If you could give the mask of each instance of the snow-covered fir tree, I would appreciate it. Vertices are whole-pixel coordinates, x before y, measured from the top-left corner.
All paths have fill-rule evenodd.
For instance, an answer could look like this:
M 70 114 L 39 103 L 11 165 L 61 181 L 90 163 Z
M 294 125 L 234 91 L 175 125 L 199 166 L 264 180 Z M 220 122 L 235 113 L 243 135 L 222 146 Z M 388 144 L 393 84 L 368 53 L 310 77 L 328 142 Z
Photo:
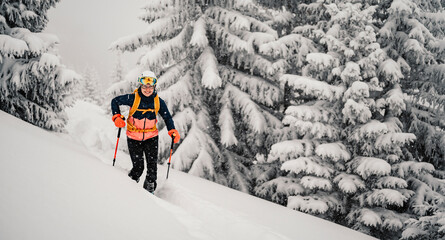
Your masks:
M 253 164 L 256 156 L 261 156 L 274 141 L 272 131 L 282 125 L 277 116 L 282 96 L 278 82 L 279 71 L 286 66 L 286 60 L 274 58 L 273 53 L 260 51 L 261 45 L 277 39 L 279 34 L 271 26 L 279 22 L 273 17 L 278 15 L 254 5 L 252 1 L 241 0 L 225 1 L 171 1 L 148 1 L 141 18 L 149 24 L 146 32 L 120 39 L 113 43 L 112 48 L 123 51 L 132 51 L 144 47 L 148 48 L 139 59 L 138 66 L 127 75 L 126 84 L 133 82 L 143 70 L 150 69 L 159 75 L 158 93 L 167 103 L 174 116 L 176 127 L 182 135 L 182 140 L 172 159 L 174 168 L 227 185 L 245 192 L 251 192 L 251 175 L 248 167 Z M 167 134 L 160 131 L 160 151 L 162 156 L 167 156 L 170 140 Z
M 56 36 L 40 32 L 45 28 L 47 21 L 46 13 L 48 9 L 55 6 L 58 0 L 24 1 L 17 1 L 5 0 L 0 5 L 0 109 L 42 128 L 59 131 L 63 129 L 66 119 L 63 109 L 73 101 L 69 95 L 74 81 L 80 77 L 74 71 L 67 69 L 61 63 L 55 47 L 58 40 Z
M 438 182 L 433 176 L 444 178 L 445 134 L 444 130 L 445 124 L 444 120 L 445 68 L 444 60 L 445 54 L 445 6 L 443 1 L 431 1 L 419 0 L 413 1 L 396 0 L 392 1 L 386 1 L 377 9 L 387 14 L 380 14 L 378 19 L 379 33 L 379 42 L 387 54 L 394 62 L 394 67 L 400 70 L 399 76 L 403 76 L 401 83 L 403 88 L 407 93 L 408 111 L 402 119 L 409 127 L 409 131 L 415 134 L 418 139 L 412 147 L 413 156 L 421 161 L 433 164 L 436 170 L 430 166 L 427 174 L 420 174 L 419 163 L 412 167 L 415 174 L 407 180 L 411 189 L 415 191 L 415 196 L 411 201 L 411 210 L 417 217 L 406 222 L 406 229 L 403 233 L 403 239 L 439 239 L 444 237 L 444 231 L 439 227 L 443 224 L 439 218 L 443 217 L 445 188 L 443 182 Z
M 402 82 L 404 90 L 409 94 L 407 99 L 410 103 L 409 114 L 406 118 L 406 122 L 410 125 L 410 131 L 416 134 L 418 140 L 415 146 L 417 150 L 415 156 L 434 165 L 441 170 L 445 170 L 445 165 L 443 159 L 445 155 L 445 119 L 445 36 L 445 3 L 441 1 L 418 0 L 412 1 L 396 0 L 398 1 L 386 1 L 378 9 L 386 14 L 379 15 L 379 22 L 381 26 L 379 33 L 379 41 L 386 52 L 399 66 L 404 77 Z
M 117 51 L 116 57 L 116 61 L 114 67 L 111 71 L 110 77 L 110 81 L 104 81 L 107 88 L 105 92 L 105 100 L 104 105 L 109 112 L 110 110 L 109 103 L 115 96 L 124 94 L 129 92 L 131 89 L 127 88 L 132 84 L 129 84 L 125 81 L 127 73 L 128 72 L 127 67 L 123 62 L 122 57 L 122 51 Z M 134 83 L 134 78 L 133 81 Z
M 117 51 L 116 54 L 116 61 L 114 67 L 111 72 L 111 83 L 117 83 L 123 81 L 125 76 L 127 72 L 127 68 L 125 64 L 123 62 L 122 52 L 121 51 Z
M 403 230 L 405 221 L 427 209 L 438 208 L 443 202 L 440 192 L 443 191 L 443 184 L 431 175 L 435 169 L 431 164 L 420 162 L 412 157 L 407 147 L 417 138 L 412 134 L 406 133 L 400 118 L 406 107 L 400 84 L 403 77 L 400 66 L 377 42 L 378 29 L 374 25 L 374 17 L 379 7 L 366 1 L 325 1 L 299 5 L 295 15 L 305 17 L 293 32 L 311 40 L 318 50 L 306 54 L 301 65 L 296 67 L 293 75 L 287 74 L 281 77 L 282 84 L 294 89 L 295 99 L 286 110 L 283 123 L 296 133 L 297 139 L 289 140 L 273 145 L 267 160 L 272 167 L 257 179 L 256 194 L 296 209 L 335 221 L 371 235 L 387 239 L 400 237 Z M 295 58 L 301 58 L 301 52 L 298 52 Z M 329 16 L 326 21 L 322 18 Z
M 104 97 L 105 95 L 103 91 L 102 90 L 101 85 L 100 83 L 101 79 L 99 74 L 95 68 L 90 66 L 87 66 L 83 72 L 83 77 L 81 83 L 78 88 L 80 88 L 80 93 L 81 97 L 80 98 L 95 104 L 98 105 L 102 105 L 104 101 Z

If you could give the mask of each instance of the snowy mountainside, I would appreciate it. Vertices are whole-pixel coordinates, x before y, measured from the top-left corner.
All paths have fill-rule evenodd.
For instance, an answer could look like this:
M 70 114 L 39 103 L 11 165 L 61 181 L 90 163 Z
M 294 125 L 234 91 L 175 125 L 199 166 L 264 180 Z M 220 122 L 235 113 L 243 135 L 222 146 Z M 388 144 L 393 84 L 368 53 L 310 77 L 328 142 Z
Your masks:
M 154 196 L 150 194 L 127 177 L 125 168 L 112 166 L 100 158 L 66 136 L 62 137 L 24 122 L 0 110 L 0 130 L 4 135 L 0 148 L 0 239 L 182 239 L 262 239 L 266 240 L 307 239 L 373 239 L 368 236 L 318 218 L 295 211 L 175 170 L 170 171 L 169 179 L 165 181 L 166 168 L 159 165 L 158 174 L 159 186 Z M 118 152 L 118 162 L 129 162 L 129 156 L 123 152 Z

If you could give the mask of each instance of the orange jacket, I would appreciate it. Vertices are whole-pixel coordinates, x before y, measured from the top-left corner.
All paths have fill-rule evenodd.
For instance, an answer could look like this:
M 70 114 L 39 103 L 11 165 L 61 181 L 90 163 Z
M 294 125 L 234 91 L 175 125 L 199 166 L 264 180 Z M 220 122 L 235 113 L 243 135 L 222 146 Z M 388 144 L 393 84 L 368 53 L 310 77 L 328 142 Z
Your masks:
M 156 115 L 154 111 L 142 111 L 145 109 L 155 109 L 155 102 L 154 100 L 158 93 L 154 92 L 151 96 L 147 97 L 143 95 L 139 87 L 137 91 L 141 99 L 138 109 L 132 116 L 128 117 L 127 121 L 128 125 L 132 124 L 136 129 L 136 130 L 129 129 L 127 126 L 127 136 L 132 139 L 140 141 L 146 140 L 150 138 L 154 137 L 158 135 L 158 131 L 155 127 L 157 122 Z M 135 99 L 135 93 L 131 94 L 127 94 L 115 97 L 111 102 L 111 107 L 113 115 L 120 113 L 119 105 L 126 105 L 132 107 Z M 174 123 L 170 113 L 164 101 L 159 97 L 159 113 L 164 120 L 166 124 L 168 130 L 175 129 Z

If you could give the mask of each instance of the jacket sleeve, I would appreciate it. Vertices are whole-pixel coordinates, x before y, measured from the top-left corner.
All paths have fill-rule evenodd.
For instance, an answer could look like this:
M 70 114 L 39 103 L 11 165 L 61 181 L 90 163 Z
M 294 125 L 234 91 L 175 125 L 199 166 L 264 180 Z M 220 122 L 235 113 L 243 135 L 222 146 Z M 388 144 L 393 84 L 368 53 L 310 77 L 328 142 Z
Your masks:
M 122 105 L 132 106 L 134 101 L 134 94 L 126 94 L 124 95 L 118 96 L 112 99 L 111 104 L 111 110 L 113 115 L 118 114 L 120 114 L 120 110 L 119 106 Z
M 160 98 L 159 97 L 160 103 L 160 108 L 158 113 L 160 114 L 164 121 L 166 125 L 168 130 L 175 129 L 174 122 L 165 102 Z

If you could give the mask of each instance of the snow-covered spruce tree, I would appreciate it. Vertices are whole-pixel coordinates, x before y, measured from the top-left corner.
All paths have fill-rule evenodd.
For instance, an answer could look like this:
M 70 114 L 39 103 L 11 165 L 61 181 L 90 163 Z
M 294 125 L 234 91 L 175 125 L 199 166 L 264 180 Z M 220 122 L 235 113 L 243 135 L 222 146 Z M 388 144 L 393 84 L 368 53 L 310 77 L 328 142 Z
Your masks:
M 401 85 L 408 94 L 406 99 L 410 105 L 408 114 L 402 120 L 409 125 L 409 131 L 415 134 L 418 139 L 413 146 L 412 150 L 414 157 L 424 162 L 429 162 L 442 171 L 435 170 L 433 166 L 423 163 L 413 163 L 404 167 L 406 171 L 413 172 L 407 180 L 410 189 L 415 190 L 415 196 L 410 201 L 410 209 L 417 217 L 406 222 L 406 228 L 402 235 L 404 239 L 421 239 L 440 238 L 444 233 L 439 226 L 443 225 L 439 217 L 443 216 L 445 197 L 445 185 L 432 176 L 440 176 L 444 178 L 443 171 L 445 167 L 443 160 L 445 153 L 444 143 L 445 143 L 444 123 L 445 66 L 444 62 L 445 52 L 445 28 L 444 1 L 429 1 L 419 0 L 413 1 L 396 0 L 387 2 L 379 7 L 379 12 L 387 12 L 379 17 L 380 27 L 378 40 L 389 57 L 393 59 L 395 68 L 400 69 L 398 75 L 404 78 Z
M 349 189 L 345 189 L 344 193 L 353 193 L 366 185 L 359 177 L 342 173 L 346 168 L 346 162 L 351 159 L 351 154 L 344 142 L 341 134 L 343 127 L 341 110 L 345 93 L 345 86 L 352 85 L 354 78 L 347 82 L 342 81 L 340 76 L 345 66 L 345 52 L 349 55 L 353 54 L 353 50 L 348 48 L 342 41 L 346 38 L 351 37 L 364 27 L 366 17 L 360 18 L 354 24 L 358 25 L 352 32 L 350 37 L 340 25 L 345 19 L 332 19 L 329 23 L 325 20 L 314 21 L 320 25 L 309 25 L 312 14 L 321 11 L 327 7 L 319 3 L 315 6 L 302 4 L 300 14 L 308 13 L 308 18 L 295 28 L 294 34 L 299 35 L 309 43 L 305 49 L 310 51 L 296 68 L 295 72 L 300 75 L 285 75 L 281 78 L 283 85 L 287 85 L 294 91 L 293 104 L 286 109 L 283 123 L 296 133 L 297 139 L 286 141 L 273 145 L 267 161 L 272 162 L 280 162 L 281 170 L 276 178 L 269 179 L 271 175 L 259 179 L 256 195 L 274 200 L 297 210 L 309 213 L 341 223 L 342 216 L 347 212 L 346 204 L 343 200 L 345 194 L 341 193 L 338 182 L 346 183 L 350 185 Z M 363 14 L 370 16 L 367 12 L 354 8 L 350 5 L 342 5 L 343 13 L 350 17 L 355 14 Z M 350 62 L 345 74 L 354 67 Z M 323 31 L 324 26 L 330 26 L 325 30 L 328 32 Z M 327 49 L 327 53 L 323 53 L 323 49 Z M 342 26 L 347 29 L 347 25 Z
M 385 51 L 399 66 L 404 77 L 401 83 L 408 95 L 407 99 L 410 104 L 404 122 L 410 126 L 409 131 L 415 134 L 419 138 L 416 142 L 414 155 L 421 160 L 432 163 L 437 169 L 445 170 L 445 165 L 443 160 L 445 156 L 445 108 L 445 30 L 445 2 L 441 1 L 419 0 L 412 1 L 400 0 L 389 0 L 379 6 L 379 12 L 386 13 L 378 15 L 379 41 Z
M 128 71 L 126 66 L 123 62 L 122 52 L 118 51 L 116 53 L 116 61 L 114 67 L 111 72 L 110 77 L 111 83 L 117 83 L 123 81 L 127 72 Z
M 111 111 L 110 108 L 109 103 L 111 99 L 118 95 L 121 95 L 129 92 L 131 90 L 127 87 L 131 86 L 125 80 L 125 75 L 126 77 L 128 71 L 126 66 L 125 65 L 122 61 L 122 53 L 121 51 L 117 51 L 116 62 L 114 67 L 111 72 L 110 77 L 110 81 L 106 81 L 107 90 L 105 92 L 105 101 L 104 105 L 107 110 L 107 111 Z M 134 83 L 134 78 L 133 81 Z
M 149 1 L 141 18 L 149 24 L 146 32 L 117 40 L 110 48 L 122 51 L 133 51 L 143 47 L 147 48 L 139 59 L 138 66 L 127 75 L 125 82 L 134 81 L 143 70 L 150 69 L 159 75 L 158 92 L 167 103 L 182 138 L 180 145 L 176 150 L 172 160 L 174 168 L 221 183 L 245 192 L 251 192 L 251 176 L 249 168 L 257 155 L 261 156 L 274 141 L 273 130 L 282 126 L 276 115 L 282 98 L 278 83 L 277 75 L 286 65 L 285 59 L 277 59 L 270 53 L 260 52 L 261 45 L 277 39 L 279 34 L 269 26 L 281 21 L 271 17 L 268 10 L 257 7 L 250 1 Z M 163 128 L 160 134 L 160 156 L 166 158 L 171 141 Z
M 261 161 L 257 166 L 260 172 L 255 180 L 257 186 L 255 190 L 255 194 L 260 197 L 285 205 L 287 204 L 288 196 L 293 196 L 303 191 L 303 186 L 295 181 L 298 177 L 292 174 L 290 176 L 282 175 L 280 171 L 281 163 L 291 158 L 301 156 L 308 156 L 318 142 L 310 139 L 309 135 L 315 139 L 324 138 L 315 131 L 323 128 L 320 133 L 328 131 L 333 133 L 335 127 L 327 126 L 335 122 L 328 102 L 324 101 L 316 102 L 310 102 L 306 105 L 298 105 L 304 102 L 305 97 L 300 92 L 294 91 L 289 83 L 285 82 L 281 86 L 285 93 L 284 98 L 284 105 L 287 107 L 283 121 L 287 125 L 280 132 L 283 140 L 289 140 L 273 146 L 271 154 L 277 153 L 274 160 L 269 156 L 269 161 Z M 298 4 L 289 4 L 285 1 L 281 1 L 282 5 L 277 2 L 263 1 L 258 1 L 265 6 L 280 8 L 285 7 L 293 12 L 292 17 L 288 22 L 293 27 L 297 26 L 304 31 L 297 33 L 293 33 L 287 34 L 276 41 L 268 43 L 262 46 L 262 49 L 278 55 L 281 54 L 285 57 L 290 67 L 285 72 L 293 74 L 302 75 L 303 69 L 308 63 L 307 60 L 308 54 L 318 52 L 316 47 L 317 41 L 312 41 L 312 34 L 301 34 L 301 32 L 310 33 L 316 26 L 310 24 L 326 20 L 324 14 L 320 14 L 324 5 L 318 4 L 317 6 L 321 8 L 318 11 L 299 0 Z M 314 126 L 312 133 L 315 135 L 308 134 L 303 140 L 292 140 L 303 137 L 305 131 Z M 298 129 L 291 123 L 299 120 L 301 124 L 305 124 L 304 129 Z M 309 159 L 306 159 L 308 164 L 317 165 L 321 171 L 321 166 Z M 306 13 L 310 7 L 313 14 Z M 290 116 L 293 114 L 299 115 L 299 117 Z M 313 97 L 310 97 L 306 100 L 313 99 Z M 303 81 L 309 78 L 302 78 Z M 283 161 L 274 161 L 278 159 Z
M 89 66 L 87 67 L 86 67 L 83 73 L 83 78 L 81 82 L 81 84 L 79 84 L 81 97 L 80 98 L 99 106 L 103 104 L 104 100 L 104 95 L 105 95 L 101 89 L 100 84 L 100 76 L 96 69 L 93 67 Z
M 69 94 L 73 84 L 79 77 L 75 72 L 67 69 L 60 62 L 60 57 L 54 52 L 55 44 L 59 41 L 55 35 L 41 33 L 47 22 L 46 12 L 58 2 L 57 0 L 25 1 L 5 0 L 0 3 L 0 109 L 35 125 L 46 129 L 59 131 L 63 129 L 66 119 L 63 109 L 72 102 Z
M 257 195 L 281 202 L 292 208 L 336 221 L 368 234 L 386 239 L 400 237 L 404 221 L 414 214 L 416 207 L 426 207 L 434 201 L 441 201 L 436 191 L 440 190 L 440 184 L 430 173 L 435 169 L 432 165 L 414 160 L 406 148 L 415 138 L 414 134 L 404 133 L 404 128 L 399 118 L 405 110 L 405 104 L 400 86 L 401 74 L 396 62 L 388 57 L 377 41 L 377 34 L 373 22 L 376 6 L 349 1 L 316 4 L 314 5 L 303 5 L 300 9 L 312 12 L 319 12 L 314 6 L 324 9 L 330 17 L 329 21 L 320 21 L 315 25 L 303 25 L 295 28 L 293 32 L 313 40 L 319 51 L 307 54 L 300 76 L 287 74 L 281 77 L 281 81 L 295 90 L 295 104 L 287 108 L 283 123 L 291 126 L 300 138 L 273 145 L 267 161 L 281 162 L 281 171 L 267 171 L 256 190 Z M 420 186 L 425 187 L 425 192 L 419 192 Z M 341 221 L 345 215 L 347 222 Z

